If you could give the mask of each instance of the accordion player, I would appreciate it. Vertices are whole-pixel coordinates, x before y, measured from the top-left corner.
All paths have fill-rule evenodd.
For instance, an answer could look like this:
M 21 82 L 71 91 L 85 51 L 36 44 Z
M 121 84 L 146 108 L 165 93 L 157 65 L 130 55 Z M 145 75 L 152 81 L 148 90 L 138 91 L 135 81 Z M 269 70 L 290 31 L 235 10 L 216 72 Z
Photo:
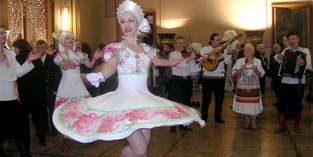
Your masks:
M 287 50 L 286 50 L 284 55 L 283 56 L 282 64 L 281 65 L 279 71 L 279 75 L 283 77 L 285 76 L 287 77 L 298 78 L 299 80 L 302 79 L 303 75 L 305 71 L 306 63 L 306 54 L 300 51 L 297 51 L 293 52 L 293 51 L 289 49 Z M 305 64 L 300 66 L 300 65 L 296 64 L 299 59 L 303 59 L 305 62 Z

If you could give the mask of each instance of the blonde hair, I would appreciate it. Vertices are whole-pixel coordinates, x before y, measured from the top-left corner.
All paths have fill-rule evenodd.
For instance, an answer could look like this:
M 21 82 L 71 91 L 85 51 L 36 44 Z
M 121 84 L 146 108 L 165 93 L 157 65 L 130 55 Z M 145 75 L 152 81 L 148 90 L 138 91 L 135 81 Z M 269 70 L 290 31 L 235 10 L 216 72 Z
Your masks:
M 189 49 L 190 49 L 195 52 L 198 53 L 201 51 L 202 47 L 203 46 L 199 43 L 193 43 L 189 45 Z
M 66 37 L 70 36 L 74 38 L 74 36 L 72 32 L 68 31 L 62 31 L 58 33 L 54 32 L 52 35 L 54 39 L 55 38 L 58 42 L 58 48 L 60 52 L 63 52 L 65 50 L 64 45 L 64 44 Z
M 252 50 L 253 54 L 255 53 L 255 49 L 252 43 L 247 43 L 244 45 L 244 49 L 248 49 Z

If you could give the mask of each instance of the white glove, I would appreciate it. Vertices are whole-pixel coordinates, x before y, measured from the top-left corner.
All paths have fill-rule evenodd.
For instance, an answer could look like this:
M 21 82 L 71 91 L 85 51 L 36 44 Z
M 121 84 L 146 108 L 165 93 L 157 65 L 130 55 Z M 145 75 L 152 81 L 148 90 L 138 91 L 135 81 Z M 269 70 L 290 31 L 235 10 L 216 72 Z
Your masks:
M 91 73 L 86 75 L 86 78 L 91 84 L 92 85 L 96 87 L 99 87 L 100 83 L 100 82 L 104 82 L 105 80 L 104 75 L 100 72 L 96 73 Z

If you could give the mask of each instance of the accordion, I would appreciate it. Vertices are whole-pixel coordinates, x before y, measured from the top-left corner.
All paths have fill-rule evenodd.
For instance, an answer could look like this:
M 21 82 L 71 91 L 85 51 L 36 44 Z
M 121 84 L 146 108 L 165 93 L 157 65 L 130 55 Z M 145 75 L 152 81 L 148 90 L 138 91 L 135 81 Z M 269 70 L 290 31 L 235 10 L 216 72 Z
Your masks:
M 306 54 L 300 51 L 298 51 L 294 52 L 290 50 L 286 50 L 284 55 L 280 70 L 279 74 L 282 76 L 286 76 L 289 77 L 302 79 L 305 70 L 306 62 Z M 297 65 L 297 62 L 300 58 L 304 60 L 305 61 L 305 65 L 301 66 Z

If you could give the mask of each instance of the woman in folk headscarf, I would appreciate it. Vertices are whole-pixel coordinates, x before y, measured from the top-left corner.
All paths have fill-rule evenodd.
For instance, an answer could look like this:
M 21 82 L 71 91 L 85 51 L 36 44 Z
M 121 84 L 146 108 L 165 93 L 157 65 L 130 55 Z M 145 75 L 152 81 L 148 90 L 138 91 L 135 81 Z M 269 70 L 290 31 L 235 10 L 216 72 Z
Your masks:
M 200 79 L 201 66 L 198 60 L 196 59 L 192 60 L 191 61 L 191 70 L 192 84 L 193 82 L 192 89 L 191 106 L 195 107 L 199 107 L 200 105 L 199 98 L 196 97 L 199 96 L 200 90 L 199 77 Z M 202 50 L 202 45 L 199 43 L 192 43 L 191 45 L 190 43 L 188 50 L 192 52 L 193 53 L 198 54 L 198 56 L 202 56 L 200 54 L 201 48 Z
M 104 57 L 107 64 L 103 64 L 100 72 L 88 74 L 86 77 L 94 86 L 99 86 L 99 83 L 103 81 L 117 71 L 119 75 L 119 84 L 116 91 L 101 95 L 97 97 L 84 100 L 63 105 L 56 109 L 54 113 L 54 123 L 57 129 L 62 133 L 78 141 L 86 143 L 98 140 L 109 140 L 126 139 L 129 145 L 124 148 L 121 153 L 121 157 L 145 157 L 150 138 L 150 129 L 155 127 L 188 124 L 194 121 L 199 122 L 203 127 L 204 123 L 200 118 L 195 110 L 190 108 L 151 94 L 147 87 L 147 74 L 150 63 L 160 66 L 173 66 L 183 62 L 189 61 L 192 57 L 180 60 L 169 61 L 156 57 L 156 50 L 145 44 L 139 44 L 137 40 L 138 32 L 149 32 L 150 28 L 148 23 L 144 18 L 143 10 L 137 4 L 130 0 L 126 0 L 117 8 L 117 16 L 123 35 L 121 42 L 111 44 L 106 47 L 104 51 Z
M 247 43 L 244 47 L 244 57 L 237 60 L 233 68 L 232 73 L 233 77 L 237 80 L 236 90 L 233 102 L 233 111 L 237 113 L 241 114 L 245 116 L 245 123 L 243 127 L 245 129 L 251 129 L 257 131 L 258 129 L 256 122 L 256 118 L 258 114 L 262 112 L 263 106 L 261 96 L 259 78 L 263 76 L 266 73 L 262 67 L 261 61 L 254 56 L 255 52 L 255 48 L 251 43 Z

